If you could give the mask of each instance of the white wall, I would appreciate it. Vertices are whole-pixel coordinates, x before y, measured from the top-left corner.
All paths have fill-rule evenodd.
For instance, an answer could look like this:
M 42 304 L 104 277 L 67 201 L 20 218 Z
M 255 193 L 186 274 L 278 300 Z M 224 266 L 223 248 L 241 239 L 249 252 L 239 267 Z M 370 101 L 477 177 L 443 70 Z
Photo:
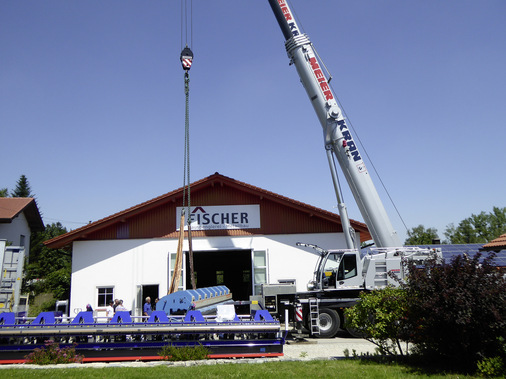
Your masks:
M 73 243 L 72 275 L 70 311 L 71 316 L 85 308 L 88 303 L 97 308 L 98 287 L 114 287 L 114 297 L 123 299 L 126 307 L 132 310 L 140 305 L 135 305 L 137 286 L 158 284 L 160 297 L 167 293 L 170 268 L 169 267 L 169 253 L 176 253 L 178 240 L 160 239 L 141 239 L 137 240 L 79 241 Z M 345 243 L 343 234 L 327 233 L 329 234 L 311 234 L 225 237 L 193 238 L 192 243 L 193 251 L 204 251 L 230 249 L 263 250 L 267 251 L 268 261 L 268 283 L 276 283 L 280 279 L 296 279 L 297 291 L 304 291 L 308 281 L 312 279 L 313 270 L 318 257 L 313 250 L 297 248 L 294 243 L 299 242 L 313 243 L 325 248 L 345 248 Z M 186 241 L 183 250 L 187 250 Z
M 28 254 L 30 246 L 30 237 L 31 231 L 28 223 L 23 213 L 22 212 L 13 219 L 11 223 L 0 224 L 0 239 L 5 239 L 10 242 L 11 242 L 13 246 L 20 246 L 20 236 L 22 235 L 26 236 L 24 237 L 25 243 L 24 243 L 26 254 Z

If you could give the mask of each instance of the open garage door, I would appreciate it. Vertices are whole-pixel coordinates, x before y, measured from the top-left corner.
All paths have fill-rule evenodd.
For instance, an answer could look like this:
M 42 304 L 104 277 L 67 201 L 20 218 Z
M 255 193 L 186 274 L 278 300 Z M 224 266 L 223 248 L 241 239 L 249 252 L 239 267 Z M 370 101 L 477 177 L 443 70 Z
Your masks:
M 232 293 L 234 300 L 249 300 L 249 297 L 252 293 L 252 283 L 251 250 L 217 250 L 215 251 L 194 251 L 194 270 L 196 278 L 196 284 L 197 288 L 209 287 L 219 285 L 224 285 L 228 287 Z M 191 283 L 188 269 L 188 275 L 186 275 L 186 288 L 191 289 Z M 188 254 L 186 254 L 186 267 L 189 267 Z

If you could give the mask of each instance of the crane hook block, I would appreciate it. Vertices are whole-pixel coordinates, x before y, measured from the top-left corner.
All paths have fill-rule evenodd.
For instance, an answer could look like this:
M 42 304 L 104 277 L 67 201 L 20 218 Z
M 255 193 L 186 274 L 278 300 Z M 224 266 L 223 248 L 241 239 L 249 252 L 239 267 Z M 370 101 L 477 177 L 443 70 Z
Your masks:
M 182 66 L 185 71 L 189 71 L 190 70 L 193 58 L 193 53 L 190 48 L 187 46 L 182 50 L 180 58 Z

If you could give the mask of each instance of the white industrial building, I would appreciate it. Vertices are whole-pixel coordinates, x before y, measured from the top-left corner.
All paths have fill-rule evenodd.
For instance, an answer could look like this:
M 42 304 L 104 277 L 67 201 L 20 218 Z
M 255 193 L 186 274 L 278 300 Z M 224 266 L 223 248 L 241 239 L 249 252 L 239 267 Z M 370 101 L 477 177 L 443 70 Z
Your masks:
M 339 215 L 334 214 L 216 173 L 191 185 L 192 245 L 196 283 L 198 288 L 224 284 L 232 291 L 234 300 L 248 300 L 250 295 L 258 293 L 261 284 L 293 281 L 301 292 L 311 278 L 317 258 L 315 252 L 297 247 L 296 242 L 313 243 L 325 248 L 346 248 Z M 119 298 L 134 315 L 140 315 L 144 297 L 158 298 L 166 295 L 173 272 L 178 243 L 180 213 L 183 191 L 178 189 L 50 240 L 45 244 L 55 248 L 72 245 L 72 269 L 70 311 L 71 315 L 91 304 L 94 309 L 102 309 L 110 299 Z M 183 270 L 180 289 L 191 288 L 187 234 L 185 232 Z M 371 239 L 365 224 L 351 221 L 360 242 Z

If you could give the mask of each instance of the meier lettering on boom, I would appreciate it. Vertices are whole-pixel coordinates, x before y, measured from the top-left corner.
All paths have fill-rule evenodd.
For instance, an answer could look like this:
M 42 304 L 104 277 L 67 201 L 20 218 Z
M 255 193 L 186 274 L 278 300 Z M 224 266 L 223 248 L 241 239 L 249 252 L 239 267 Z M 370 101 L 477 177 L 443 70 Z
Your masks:
M 326 100 L 330 100 L 334 99 L 334 97 L 331 91 L 327 81 L 315 57 L 311 57 L 309 62 L 316 78 L 320 85 L 320 87 Z

